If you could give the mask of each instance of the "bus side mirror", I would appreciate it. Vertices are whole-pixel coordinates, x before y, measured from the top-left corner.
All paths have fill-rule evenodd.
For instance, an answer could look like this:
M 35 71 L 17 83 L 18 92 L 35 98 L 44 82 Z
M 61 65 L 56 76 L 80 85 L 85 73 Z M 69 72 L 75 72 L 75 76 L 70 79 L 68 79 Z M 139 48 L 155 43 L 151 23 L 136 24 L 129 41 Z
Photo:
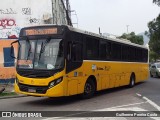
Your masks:
M 10 56 L 15 59 L 17 59 L 17 57 L 15 57 L 14 53 L 14 49 L 13 44 L 17 43 L 17 41 L 20 47 L 20 44 L 18 40 L 16 41 L 15 41 L 11 43 L 11 47 Z
M 15 59 L 16 59 L 15 55 L 14 54 L 14 48 L 15 47 L 11 46 L 10 56 Z

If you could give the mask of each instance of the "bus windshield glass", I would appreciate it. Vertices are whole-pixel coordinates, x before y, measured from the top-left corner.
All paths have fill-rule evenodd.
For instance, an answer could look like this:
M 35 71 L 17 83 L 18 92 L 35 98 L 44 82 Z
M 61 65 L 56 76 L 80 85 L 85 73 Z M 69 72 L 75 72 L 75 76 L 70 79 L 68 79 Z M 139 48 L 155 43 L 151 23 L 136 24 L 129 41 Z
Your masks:
M 20 44 L 18 57 L 17 66 L 18 68 L 29 69 L 40 69 L 47 70 L 58 69 L 62 68 L 64 63 L 63 50 L 63 44 L 62 39 L 53 39 L 49 38 L 51 39 L 47 39 L 31 40 L 20 40 Z

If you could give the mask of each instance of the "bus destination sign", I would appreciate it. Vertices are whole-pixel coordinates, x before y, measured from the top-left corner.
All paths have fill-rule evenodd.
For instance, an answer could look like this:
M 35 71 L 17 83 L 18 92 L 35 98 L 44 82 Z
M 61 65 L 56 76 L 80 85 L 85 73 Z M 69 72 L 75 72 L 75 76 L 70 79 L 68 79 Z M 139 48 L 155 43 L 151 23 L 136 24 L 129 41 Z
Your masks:
M 25 30 L 25 35 L 44 35 L 53 34 L 57 34 L 57 28 L 49 28 L 45 29 L 31 29 Z

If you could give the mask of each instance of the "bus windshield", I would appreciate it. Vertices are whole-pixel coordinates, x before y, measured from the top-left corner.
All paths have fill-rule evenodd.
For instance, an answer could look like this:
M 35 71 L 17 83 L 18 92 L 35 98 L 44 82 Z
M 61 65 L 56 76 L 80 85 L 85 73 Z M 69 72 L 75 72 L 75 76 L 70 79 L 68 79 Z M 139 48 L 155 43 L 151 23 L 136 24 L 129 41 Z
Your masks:
M 20 43 L 18 58 L 17 65 L 18 68 L 29 69 L 41 69 L 46 70 L 59 69 L 63 67 L 64 63 L 63 48 L 63 44 L 62 39 L 53 39 L 49 38 L 51 39 L 47 39 L 29 40 L 21 40 L 19 41 Z

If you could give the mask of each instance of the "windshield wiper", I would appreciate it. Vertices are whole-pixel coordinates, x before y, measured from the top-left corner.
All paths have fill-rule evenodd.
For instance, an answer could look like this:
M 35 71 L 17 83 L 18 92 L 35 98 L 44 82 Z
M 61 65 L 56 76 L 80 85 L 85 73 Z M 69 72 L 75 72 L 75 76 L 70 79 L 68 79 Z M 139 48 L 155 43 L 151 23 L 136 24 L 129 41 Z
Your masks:
M 21 38 L 25 40 L 26 40 L 29 46 L 27 57 L 27 61 L 28 60 L 30 53 L 31 49 L 31 45 L 29 40 L 27 36 Z
M 41 53 L 43 53 L 44 52 L 42 48 L 43 48 L 43 42 L 41 43 L 41 47 L 39 56 L 38 63 L 41 57 Z
M 51 38 L 52 37 L 48 37 L 44 43 L 43 44 L 41 53 L 42 52 L 43 53 L 47 44 L 50 42 Z
M 39 57 L 38 63 L 40 59 L 41 58 L 41 54 L 44 52 L 45 48 L 46 45 L 48 45 L 46 44 L 50 42 L 51 38 L 52 37 L 48 37 L 45 41 L 44 44 L 42 41 L 41 46 Z

